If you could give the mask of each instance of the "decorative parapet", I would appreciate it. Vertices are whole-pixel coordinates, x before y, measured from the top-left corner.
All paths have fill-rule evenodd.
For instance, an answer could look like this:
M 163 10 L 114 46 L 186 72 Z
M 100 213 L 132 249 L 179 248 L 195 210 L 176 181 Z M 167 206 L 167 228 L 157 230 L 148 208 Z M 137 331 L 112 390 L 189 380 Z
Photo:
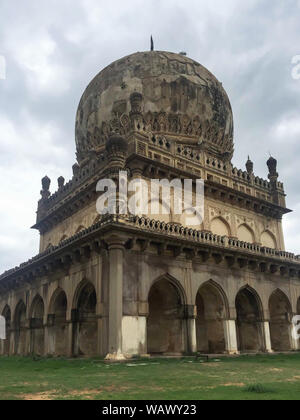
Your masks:
M 278 264 L 285 263 L 299 264 L 300 270 L 300 257 L 288 252 L 268 248 L 255 244 L 248 243 L 224 236 L 216 235 L 206 231 L 202 231 L 186 227 L 176 223 L 167 223 L 143 217 L 134 216 L 106 215 L 98 222 L 86 229 L 63 241 L 57 246 L 51 246 L 45 251 L 37 255 L 19 266 L 7 271 L 0 276 L 0 281 L 18 274 L 23 270 L 30 269 L 31 266 L 44 261 L 49 257 L 54 257 L 69 247 L 83 241 L 89 241 L 91 236 L 99 234 L 104 227 L 113 226 L 122 230 L 126 229 L 131 234 L 133 229 L 141 233 L 145 232 L 162 235 L 166 239 L 176 238 L 180 241 L 184 240 L 188 244 L 194 246 L 197 244 L 202 244 L 209 247 L 231 251 L 239 251 L 240 253 L 251 254 L 258 257 L 267 258 L 278 261 Z

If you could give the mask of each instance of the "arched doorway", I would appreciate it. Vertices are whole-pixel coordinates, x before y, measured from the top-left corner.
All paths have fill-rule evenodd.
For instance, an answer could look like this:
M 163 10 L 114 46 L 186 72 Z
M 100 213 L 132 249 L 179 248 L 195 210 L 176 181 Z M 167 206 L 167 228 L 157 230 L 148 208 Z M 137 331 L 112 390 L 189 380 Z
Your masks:
M 17 306 L 15 312 L 14 322 L 15 332 L 15 354 L 20 355 L 25 355 L 26 353 L 26 334 L 27 330 L 26 325 L 26 307 L 23 301 L 20 301 Z
M 291 343 L 290 338 L 291 328 L 290 321 L 292 312 L 290 303 L 286 295 L 280 290 L 276 290 L 271 296 L 269 302 L 270 324 L 270 330 L 272 349 L 275 351 L 287 351 L 291 350 Z
M 5 324 L 6 338 L 5 340 L 1 340 L 1 354 L 5 355 L 9 355 L 10 353 L 10 343 L 11 331 L 10 333 L 11 327 L 11 311 L 9 306 L 7 305 L 6 305 L 2 313 L 2 315 L 5 319 Z
M 149 315 L 147 321 L 147 339 L 148 353 L 153 354 L 180 354 L 185 351 L 183 304 L 184 300 L 178 286 L 175 283 L 164 278 L 154 283 L 150 290 L 148 299 L 149 307 Z
M 97 349 L 98 333 L 96 313 L 96 305 L 97 301 L 95 288 L 92 283 L 87 283 L 80 287 L 76 296 L 76 308 L 72 313 L 77 315 L 73 316 L 73 355 L 85 355 L 92 356 L 97 354 Z
M 34 299 L 32 304 L 30 318 L 30 338 L 31 342 L 30 349 L 31 353 L 38 355 L 44 355 L 44 304 L 43 300 L 39 294 Z
M 215 354 L 220 353 L 224 353 L 226 349 L 224 329 L 224 321 L 228 312 L 227 309 L 227 303 L 224 295 L 221 291 L 218 286 L 211 282 L 209 282 L 202 286 L 199 290 L 196 297 L 197 314 L 196 323 L 197 345 L 197 351 L 205 353 L 211 353 Z
M 68 354 L 67 342 L 67 323 L 66 319 L 67 305 L 67 298 L 65 293 L 62 289 L 58 289 L 55 293 L 52 299 L 52 303 L 51 308 L 52 314 L 49 315 L 48 320 L 50 324 L 49 331 L 49 347 L 50 353 L 59 356 Z
M 239 352 L 256 352 L 264 350 L 264 343 L 262 331 L 262 306 L 259 298 L 255 291 L 249 287 L 248 287 L 241 290 L 238 294 L 236 298 L 237 326 L 237 335 Z

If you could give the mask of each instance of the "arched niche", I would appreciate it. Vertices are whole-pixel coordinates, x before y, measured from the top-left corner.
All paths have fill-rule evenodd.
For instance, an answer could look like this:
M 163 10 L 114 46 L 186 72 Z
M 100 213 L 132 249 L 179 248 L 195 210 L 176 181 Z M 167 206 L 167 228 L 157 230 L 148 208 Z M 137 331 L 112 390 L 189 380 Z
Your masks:
M 276 239 L 272 233 L 268 231 L 264 231 L 261 235 L 261 243 L 263 247 L 271 248 L 272 249 L 276 249 L 277 247 Z
M 231 236 L 230 228 L 228 223 L 222 218 L 220 217 L 216 217 L 218 218 L 214 218 L 211 222 L 211 229 L 210 229 L 212 233 L 221 236 Z
M 252 229 L 247 225 L 245 224 L 243 224 L 239 226 L 237 230 L 237 236 L 239 240 L 248 243 L 253 243 L 255 242 L 254 233 Z

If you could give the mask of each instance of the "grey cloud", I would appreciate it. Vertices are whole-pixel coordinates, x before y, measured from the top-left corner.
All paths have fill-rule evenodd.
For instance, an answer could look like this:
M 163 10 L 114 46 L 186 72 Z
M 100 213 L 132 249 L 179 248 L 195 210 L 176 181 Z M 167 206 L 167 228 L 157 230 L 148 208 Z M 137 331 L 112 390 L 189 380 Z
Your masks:
M 281 178 L 285 182 L 288 206 L 296 209 L 295 213 L 286 217 L 285 225 L 287 249 L 297 252 L 300 235 L 298 224 L 300 208 L 300 191 L 297 178 L 300 148 L 299 133 L 295 130 L 278 128 L 282 124 L 292 127 L 297 120 L 300 107 L 300 82 L 291 78 L 291 57 L 300 53 L 299 38 L 300 2 L 295 0 L 249 0 L 242 2 L 235 0 L 217 0 L 209 2 L 196 0 L 177 1 L 171 0 L 142 2 L 137 0 L 108 2 L 100 0 L 53 0 L 49 2 L 30 0 L 23 2 L 12 0 L 1 3 L 0 52 L 7 58 L 7 81 L 0 80 L 0 191 L 1 197 L 0 272 L 17 264 L 38 252 L 38 234 L 29 230 L 34 221 L 41 179 L 46 173 L 53 179 L 53 191 L 58 176 L 63 175 L 67 178 L 71 176 L 71 166 L 75 159 L 74 128 L 75 112 L 82 93 L 88 83 L 100 70 L 111 62 L 130 53 L 150 49 L 150 34 L 154 34 L 155 48 L 178 52 L 185 49 L 189 56 L 202 63 L 221 80 L 229 95 L 235 115 L 235 166 L 243 167 L 249 153 L 254 161 L 257 174 L 263 177 L 267 176 L 266 162 L 269 150 L 278 159 Z

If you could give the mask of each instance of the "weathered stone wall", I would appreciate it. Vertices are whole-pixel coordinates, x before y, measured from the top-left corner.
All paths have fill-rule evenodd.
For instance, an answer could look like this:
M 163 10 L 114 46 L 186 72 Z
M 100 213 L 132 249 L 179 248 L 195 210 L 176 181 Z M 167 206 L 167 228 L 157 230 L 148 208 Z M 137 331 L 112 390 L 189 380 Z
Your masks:
M 68 273 L 58 272 L 50 276 L 37 279 L 31 284 L 26 284 L 21 288 L 0 297 L 0 313 L 8 318 L 8 341 L 1 342 L 1 353 L 20 354 L 36 353 L 41 354 L 90 356 L 97 355 L 104 356 L 110 352 L 109 344 L 119 328 L 120 337 L 119 350 L 127 356 L 150 353 L 176 354 L 194 351 L 217 353 L 244 351 L 250 352 L 271 351 L 268 334 L 270 334 L 272 348 L 277 351 L 296 349 L 299 345 L 291 339 L 291 317 L 299 311 L 300 285 L 298 279 L 276 274 L 269 274 L 238 267 L 229 268 L 224 262 L 217 264 L 212 260 L 202 262 L 196 259 L 192 261 L 181 255 L 176 258 L 167 252 L 162 256 L 148 250 L 144 252 L 123 249 L 119 246 L 120 252 L 102 251 L 101 255 L 94 253 L 90 259 L 71 266 Z M 117 309 L 110 303 L 117 300 L 120 292 L 121 315 L 110 325 L 109 314 Z M 121 279 L 122 289 L 111 289 L 114 279 L 112 273 Z M 122 271 L 114 270 L 116 262 L 122 264 Z M 233 347 L 235 335 L 238 349 Z

